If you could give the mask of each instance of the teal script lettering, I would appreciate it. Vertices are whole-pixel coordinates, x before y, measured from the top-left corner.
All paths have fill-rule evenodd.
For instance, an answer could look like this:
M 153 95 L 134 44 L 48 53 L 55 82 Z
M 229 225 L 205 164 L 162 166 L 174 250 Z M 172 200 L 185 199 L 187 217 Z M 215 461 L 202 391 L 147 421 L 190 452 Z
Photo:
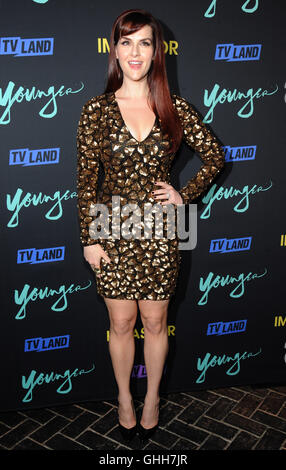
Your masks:
M 6 200 L 8 210 L 14 214 L 8 222 L 7 227 L 14 227 L 18 225 L 19 221 L 18 215 L 20 211 L 23 207 L 28 207 L 31 205 L 35 206 L 46 203 L 50 201 L 57 201 L 52 207 L 45 215 L 46 218 L 50 220 L 56 220 L 61 217 L 63 212 L 62 207 L 62 200 L 67 200 L 71 198 L 77 198 L 77 193 L 66 190 L 62 196 L 60 191 L 56 191 L 52 196 L 43 194 L 41 192 L 37 195 L 29 192 L 22 198 L 23 190 L 20 188 L 18 188 L 13 198 L 8 193 Z M 58 208 L 58 213 L 51 215 L 55 208 Z
M 196 383 L 200 383 L 204 382 L 207 370 L 211 367 L 220 366 L 227 363 L 231 362 L 233 363 L 226 372 L 227 375 L 237 375 L 240 371 L 240 361 L 259 355 L 262 351 L 261 347 L 257 353 L 247 353 L 246 351 L 242 354 L 236 353 L 233 357 L 224 355 L 222 356 L 218 356 L 214 355 L 213 358 L 210 353 L 206 354 L 203 360 L 200 358 L 198 358 L 197 363 L 197 370 L 202 372 L 196 381 Z
M 254 98 L 257 99 L 264 98 L 264 96 L 271 95 L 278 91 L 278 85 L 276 85 L 276 89 L 274 91 L 270 92 L 261 88 L 254 92 L 254 91 L 251 87 L 246 93 L 240 92 L 237 90 L 231 91 L 224 88 L 220 91 L 220 88 L 218 84 L 215 84 L 212 91 L 205 90 L 204 97 L 204 105 L 210 109 L 203 120 L 205 123 L 209 123 L 213 121 L 213 117 L 214 109 L 218 103 L 223 103 L 226 101 L 229 103 L 246 98 L 247 100 L 240 110 L 238 111 L 237 115 L 242 118 L 248 118 L 253 115 L 254 103 Z M 249 105 L 250 107 L 248 113 L 243 113 L 244 109 Z
M 249 207 L 249 195 L 253 195 L 261 191 L 266 191 L 272 187 L 272 180 L 270 186 L 264 188 L 261 186 L 253 185 L 250 189 L 248 185 L 245 185 L 242 190 L 238 189 L 234 189 L 232 185 L 230 188 L 225 188 L 222 186 L 216 191 L 217 184 L 213 184 L 207 194 L 202 198 L 202 202 L 207 205 L 199 218 L 205 219 L 209 218 L 211 213 L 211 208 L 215 201 L 221 200 L 222 198 L 226 199 L 236 197 L 242 194 L 242 197 L 234 207 L 234 211 L 239 212 L 245 212 Z M 244 206 L 240 207 L 243 203 L 244 201 Z
M 29 376 L 26 379 L 26 376 L 22 376 L 22 387 L 24 390 L 28 390 L 22 401 L 24 402 L 28 402 L 32 401 L 33 397 L 33 391 L 36 386 L 39 386 L 45 383 L 48 384 L 51 382 L 57 381 L 61 379 L 65 379 L 62 383 L 57 389 L 57 393 L 65 394 L 69 393 L 72 389 L 72 378 L 77 377 L 83 374 L 87 374 L 91 372 L 95 369 L 95 365 L 93 364 L 92 368 L 86 371 L 82 369 L 81 371 L 77 368 L 72 372 L 68 369 L 62 374 L 52 372 L 49 374 L 40 373 L 37 377 L 37 372 L 34 370 L 31 371 Z
M 229 295 L 236 298 L 241 297 L 244 293 L 244 287 L 245 281 L 250 281 L 256 278 L 263 277 L 267 272 L 266 267 L 263 274 L 259 275 L 255 273 L 250 272 L 246 275 L 243 273 L 239 274 L 238 277 L 230 276 L 231 275 L 222 276 L 218 275 L 214 277 L 214 273 L 210 272 L 205 282 L 201 276 L 199 286 L 201 292 L 204 292 L 204 294 L 199 301 L 197 305 L 205 305 L 208 300 L 208 294 L 212 288 L 216 288 L 220 286 L 224 287 L 226 285 L 230 284 L 237 283 L 237 286 L 233 289 Z M 241 289 L 239 293 L 235 293 L 240 287 Z
M 88 289 L 92 283 L 91 279 L 86 286 L 82 287 L 79 285 L 76 286 L 73 284 L 66 288 L 63 284 L 57 290 L 46 287 L 44 289 L 36 288 L 38 287 L 31 288 L 29 284 L 25 284 L 20 295 L 18 290 L 15 290 L 14 297 L 15 304 L 21 306 L 21 307 L 15 317 L 17 320 L 26 318 L 26 307 L 29 301 L 33 301 L 42 300 L 51 296 L 59 295 L 59 299 L 52 305 L 51 310 L 56 311 L 62 311 L 66 309 L 68 304 L 67 299 L 67 294 L 71 294 L 78 291 Z M 60 306 L 57 305 L 63 300 L 63 304 Z
M 246 0 L 242 6 L 241 9 L 246 13 L 254 13 L 258 8 L 259 4 L 259 0 Z M 204 17 L 209 18 L 215 17 L 216 11 L 217 0 L 211 0 L 211 2 L 204 15 Z
M 12 81 L 9 81 L 8 86 L 4 92 L 0 87 L 0 106 L 5 109 L 0 117 L 0 124 L 5 125 L 9 124 L 11 119 L 10 115 L 10 111 L 15 102 L 21 102 L 25 100 L 29 102 L 38 99 L 42 99 L 42 96 L 47 97 L 51 97 L 39 112 L 39 116 L 46 118 L 53 118 L 57 113 L 57 104 L 56 100 L 57 94 L 61 97 L 68 94 L 73 93 L 79 93 L 84 88 L 84 84 L 81 81 L 81 88 L 74 91 L 70 88 L 65 89 L 64 84 L 56 92 L 54 86 L 50 86 L 47 91 L 37 90 L 36 87 L 32 87 L 30 90 L 25 88 L 21 86 L 14 90 L 16 84 Z M 49 104 L 53 106 L 50 113 L 46 112 L 46 110 L 49 106 Z

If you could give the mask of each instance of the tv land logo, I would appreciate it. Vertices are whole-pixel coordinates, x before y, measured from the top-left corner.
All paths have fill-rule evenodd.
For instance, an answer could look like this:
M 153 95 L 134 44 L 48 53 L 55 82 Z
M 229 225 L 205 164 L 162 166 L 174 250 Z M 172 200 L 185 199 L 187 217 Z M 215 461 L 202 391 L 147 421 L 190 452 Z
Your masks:
M 246 329 L 247 320 L 235 320 L 237 321 L 225 322 L 221 322 L 209 323 L 208 326 L 206 335 L 221 335 L 237 333 L 244 332 Z
M 144 364 L 136 364 L 138 365 L 134 365 L 132 371 L 131 378 L 136 378 L 140 379 L 143 378 L 147 378 L 147 374 L 146 367 Z M 164 374 L 165 376 L 167 367 L 166 364 L 163 370 L 163 376 Z
M 60 152 L 60 148 L 50 148 L 29 150 L 27 147 L 22 149 L 16 149 L 10 150 L 9 155 L 9 165 L 13 165 L 32 166 L 39 165 L 52 164 L 59 163 Z
M 65 246 L 60 246 L 56 247 L 38 249 L 34 248 L 26 249 L 19 249 L 17 252 L 17 264 L 23 264 L 28 263 L 33 264 L 51 262 L 60 261 L 64 261 L 65 250 Z
M 48 55 L 53 55 L 54 47 L 54 38 L 33 38 L 23 39 L 20 37 L 2 37 L 0 40 L 0 55 L 12 55 L 15 57 L 39 56 Z
M 40 352 L 52 350 L 65 348 L 69 348 L 70 340 L 70 335 L 65 335 L 63 336 L 59 336 L 43 338 L 41 337 L 26 339 L 24 345 L 24 352 Z
M 227 239 L 228 238 L 215 239 L 211 240 L 209 252 L 212 253 L 224 253 L 242 251 L 249 250 L 250 248 L 252 237 L 241 237 L 243 238 L 239 238 Z
M 257 146 L 253 145 L 254 146 L 240 146 L 236 147 L 226 146 L 223 147 L 225 154 L 225 161 L 228 162 L 236 162 L 243 161 L 254 160 L 256 155 Z
M 231 43 L 226 44 L 217 44 L 215 54 L 215 60 L 224 60 L 229 62 L 236 61 L 243 61 L 258 60 L 260 59 L 262 44 L 242 45 L 235 45 Z

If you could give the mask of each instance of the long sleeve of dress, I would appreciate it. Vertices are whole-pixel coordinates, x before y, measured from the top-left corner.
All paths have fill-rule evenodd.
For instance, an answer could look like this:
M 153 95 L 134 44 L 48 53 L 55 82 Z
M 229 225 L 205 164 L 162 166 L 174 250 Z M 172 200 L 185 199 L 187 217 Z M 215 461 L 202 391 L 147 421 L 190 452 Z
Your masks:
M 87 246 L 99 243 L 98 239 L 92 238 L 92 230 L 90 226 L 94 218 L 90 213 L 90 207 L 92 203 L 96 203 L 100 159 L 99 132 L 99 123 L 101 115 L 100 105 L 95 96 L 85 103 L 82 109 L 78 125 L 76 143 L 77 141 L 77 204 L 80 227 L 80 240 L 82 246 Z
M 184 204 L 188 204 L 199 197 L 209 186 L 224 166 L 225 162 L 225 152 L 212 132 L 201 119 L 190 103 L 184 98 L 175 95 L 176 107 L 183 126 L 183 139 L 200 157 L 204 163 L 195 176 L 188 181 L 187 184 L 178 191 L 182 198 Z

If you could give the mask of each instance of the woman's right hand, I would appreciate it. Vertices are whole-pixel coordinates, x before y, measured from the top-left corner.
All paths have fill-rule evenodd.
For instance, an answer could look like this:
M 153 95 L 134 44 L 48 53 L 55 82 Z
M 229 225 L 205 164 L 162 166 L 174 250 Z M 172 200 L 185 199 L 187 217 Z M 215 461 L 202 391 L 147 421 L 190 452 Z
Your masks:
M 101 265 L 101 258 L 105 259 L 106 261 L 110 263 L 112 261 L 111 260 L 107 254 L 103 249 L 100 244 L 96 244 L 88 246 L 84 246 L 84 257 L 85 259 L 92 267 L 101 269 L 100 263 Z M 95 275 L 97 276 L 101 276 L 101 274 L 99 273 Z

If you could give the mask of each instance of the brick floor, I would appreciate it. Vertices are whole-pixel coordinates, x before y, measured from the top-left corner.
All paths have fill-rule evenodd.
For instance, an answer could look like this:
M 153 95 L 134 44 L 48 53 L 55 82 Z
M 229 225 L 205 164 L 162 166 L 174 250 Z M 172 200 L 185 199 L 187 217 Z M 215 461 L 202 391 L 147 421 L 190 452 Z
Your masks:
M 35 410 L 8 412 L 0 412 L 0 449 L 9 450 L 115 450 L 122 449 L 173 450 L 286 450 L 286 386 L 268 386 L 257 386 L 234 387 L 204 391 L 173 393 L 161 395 L 159 428 L 149 441 L 142 446 L 137 436 L 128 445 L 123 441 L 118 429 L 117 400 L 111 401 L 83 403 Z M 135 399 L 136 414 L 140 418 L 143 401 Z

